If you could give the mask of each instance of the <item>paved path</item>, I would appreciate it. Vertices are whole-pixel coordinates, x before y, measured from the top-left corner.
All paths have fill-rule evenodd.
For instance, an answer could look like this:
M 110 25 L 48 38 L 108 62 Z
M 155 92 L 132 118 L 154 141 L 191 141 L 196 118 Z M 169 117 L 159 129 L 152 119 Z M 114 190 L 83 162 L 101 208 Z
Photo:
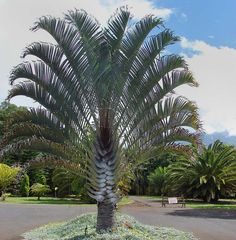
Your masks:
M 34 228 L 51 222 L 56 222 L 68 220 L 84 213 L 88 212 L 92 212 L 97 209 L 93 206 L 85 206 L 63 205 L 50 205 L 28 204 L 20 204 L 0 203 L 0 240 L 17 240 L 22 239 L 20 236 L 21 234 Z
M 138 203 L 129 206 L 125 206 L 122 210 L 126 213 L 132 215 L 141 222 L 146 224 L 173 227 L 180 230 L 191 232 L 197 237 L 202 240 L 236 240 L 236 210 L 197 209 L 185 208 L 169 206 L 165 208 L 161 208 L 161 203 L 155 200 L 147 200 L 143 198 L 139 197 L 130 197 Z
M 163 226 L 174 227 L 181 230 L 193 232 L 195 236 L 200 238 L 202 240 L 236 240 L 236 211 L 214 210 L 207 210 L 175 208 L 171 207 L 161 208 L 160 203 L 157 202 L 136 197 L 132 197 L 136 202 L 133 204 L 122 207 L 121 212 L 131 215 L 138 219 L 141 222 L 146 224 Z M 47 205 L 10 204 L 1 203 L 0 206 L 0 240 L 19 240 L 22 233 L 31 229 L 50 222 L 63 221 L 74 217 L 86 212 L 91 212 L 97 209 L 93 206 L 83 206 Z

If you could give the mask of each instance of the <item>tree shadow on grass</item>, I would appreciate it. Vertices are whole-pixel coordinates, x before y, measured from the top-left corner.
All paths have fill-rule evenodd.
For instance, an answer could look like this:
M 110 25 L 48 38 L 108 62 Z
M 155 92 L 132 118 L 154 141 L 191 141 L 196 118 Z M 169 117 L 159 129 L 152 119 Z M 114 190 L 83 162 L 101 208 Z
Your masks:
M 236 220 L 236 210 L 232 210 L 216 209 L 180 209 L 182 210 L 177 210 L 170 212 L 166 213 L 166 215 L 179 216 L 185 217 L 204 218 L 212 218 L 221 219 Z

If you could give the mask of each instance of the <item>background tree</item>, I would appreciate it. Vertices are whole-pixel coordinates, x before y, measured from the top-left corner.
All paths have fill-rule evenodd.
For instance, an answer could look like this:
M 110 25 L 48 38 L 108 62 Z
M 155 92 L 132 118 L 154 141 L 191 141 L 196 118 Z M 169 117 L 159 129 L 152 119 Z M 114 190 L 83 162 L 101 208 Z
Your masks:
M 25 173 L 22 178 L 21 180 L 20 189 L 21 196 L 26 197 L 30 196 L 29 195 L 30 187 L 29 175 L 28 177 L 27 173 Z
M 154 172 L 150 173 L 150 175 L 148 177 L 149 185 L 151 189 L 150 188 L 150 192 L 154 193 L 156 195 L 165 195 L 167 192 L 167 168 L 165 167 L 157 167 Z
M 48 174 L 45 169 L 44 167 L 38 167 L 38 166 L 34 168 L 30 168 L 29 173 L 31 181 L 31 185 L 35 183 L 39 183 L 45 185 L 47 184 L 47 178 Z
M 23 107 L 17 107 L 16 105 L 12 104 L 9 103 L 5 101 L 0 104 L 0 139 L 3 134 L 4 128 L 4 124 L 7 119 L 11 116 L 11 114 L 17 111 L 23 111 L 27 109 Z
M 40 197 L 44 196 L 45 194 L 50 192 L 51 190 L 48 185 L 44 185 L 39 183 L 36 183 L 32 185 L 30 189 L 33 195 L 35 195 L 39 198 L 37 199 L 40 200 Z
M 6 101 L 5 101 L 0 104 L 0 142 L 2 137 L 6 132 L 11 133 L 12 136 L 14 136 L 15 129 L 13 127 L 9 129 L 6 123 L 11 117 L 13 115 L 17 113 L 19 114 L 25 112 L 23 111 L 27 111 L 27 108 L 21 106 L 19 107 Z M 27 150 L 25 151 L 18 151 L 15 153 L 13 152 L 10 154 L 5 155 L 4 159 L 2 159 L 2 162 L 8 165 L 15 165 L 15 164 L 19 165 L 23 165 L 31 159 L 36 157 L 39 153 Z M 2 143 L 4 146 L 4 143 L 2 139 Z
M 170 184 L 175 192 L 181 193 L 187 195 L 201 198 L 207 202 L 214 201 L 218 200 L 220 196 L 224 196 L 233 194 L 236 190 L 236 162 L 235 151 L 234 147 L 230 146 L 223 145 L 223 143 L 217 140 L 215 143 L 203 148 L 202 152 L 194 151 L 194 155 L 190 158 L 181 158 L 175 163 L 170 166 L 168 173 L 170 180 Z
M 132 183 L 131 194 L 144 195 L 155 195 L 157 194 L 156 189 L 157 191 L 157 188 L 153 188 L 150 184 L 149 178 L 150 174 L 154 172 L 157 168 L 161 167 L 166 167 L 170 165 L 171 163 L 175 162 L 178 157 L 184 153 L 176 151 L 179 149 L 168 149 L 165 151 L 160 151 L 156 153 L 148 159 L 148 161 L 144 161 L 141 159 L 139 164 L 135 167 L 132 167 L 135 169 Z
M 14 180 L 14 179 L 18 173 L 20 169 L 16 167 L 10 167 L 4 164 L 1 164 L 0 162 L 0 190 L 2 195 L 4 194 L 7 188 Z
M 163 23 L 161 19 L 148 15 L 136 23 L 130 22 L 130 12 L 125 7 L 120 9 L 109 19 L 107 27 L 103 28 L 95 19 L 82 10 L 69 11 L 63 19 L 51 17 L 41 17 L 32 29 L 36 30 L 41 29 L 49 33 L 57 43 L 55 44 L 41 42 L 33 43 L 25 49 L 23 56 L 32 55 L 39 59 L 35 61 L 22 63 L 14 68 L 11 74 L 10 82 L 13 86 L 9 94 L 8 99 L 20 95 L 29 97 L 41 104 L 44 108 L 31 109 L 27 112 L 16 115 L 9 123 L 9 128 L 14 126 L 16 134 L 7 134 L 2 138 L 5 146 L 1 152 L 1 156 L 19 149 L 28 149 L 42 151 L 51 154 L 51 159 L 67 162 L 77 162 L 85 167 L 83 173 L 88 181 L 88 192 L 91 197 L 96 199 L 98 208 L 97 221 L 97 231 L 108 230 L 114 226 L 114 214 L 115 206 L 119 199 L 117 192 L 117 184 L 122 175 L 120 169 L 121 161 L 126 159 L 123 155 L 127 149 L 135 153 L 135 157 L 147 153 L 160 151 L 167 146 L 177 146 L 174 142 L 197 142 L 198 138 L 194 130 L 198 130 L 200 126 L 196 107 L 194 103 L 174 93 L 177 87 L 183 85 L 198 86 L 189 70 L 183 58 L 172 54 L 162 55 L 168 45 L 175 43 L 179 39 L 170 30 L 162 28 Z M 79 151 L 82 145 L 86 149 L 85 153 Z M 15 83 L 20 78 L 25 80 Z

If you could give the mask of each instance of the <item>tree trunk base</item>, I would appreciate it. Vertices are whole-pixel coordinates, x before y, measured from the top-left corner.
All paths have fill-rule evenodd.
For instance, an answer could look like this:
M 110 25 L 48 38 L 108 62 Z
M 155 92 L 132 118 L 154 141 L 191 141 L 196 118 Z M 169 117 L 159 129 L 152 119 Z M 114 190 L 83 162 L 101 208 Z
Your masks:
M 97 227 L 96 229 L 98 233 L 104 232 L 105 231 L 112 231 L 115 225 L 115 207 L 113 204 L 109 203 L 98 202 L 97 207 L 98 205 L 97 222 Z

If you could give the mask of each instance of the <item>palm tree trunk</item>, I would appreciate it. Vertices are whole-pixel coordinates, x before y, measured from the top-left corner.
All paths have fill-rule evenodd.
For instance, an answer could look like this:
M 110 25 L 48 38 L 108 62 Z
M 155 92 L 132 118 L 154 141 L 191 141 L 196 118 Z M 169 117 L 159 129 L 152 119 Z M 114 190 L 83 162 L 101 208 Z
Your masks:
M 117 168 L 119 164 L 117 153 L 117 148 L 112 138 L 112 135 L 109 128 L 101 127 L 101 131 L 100 135 L 98 135 L 94 146 L 95 152 L 94 160 L 91 166 L 93 170 L 93 176 L 90 176 L 90 185 L 91 187 L 90 196 L 97 200 L 97 205 L 98 209 L 97 216 L 97 231 L 98 233 L 111 230 L 114 226 L 115 222 L 115 208 L 118 198 L 116 191 L 117 177 Z
M 97 218 L 97 232 L 107 231 L 112 230 L 113 226 L 114 228 L 115 220 L 115 206 L 111 203 L 99 202 L 97 206 L 98 207 Z

